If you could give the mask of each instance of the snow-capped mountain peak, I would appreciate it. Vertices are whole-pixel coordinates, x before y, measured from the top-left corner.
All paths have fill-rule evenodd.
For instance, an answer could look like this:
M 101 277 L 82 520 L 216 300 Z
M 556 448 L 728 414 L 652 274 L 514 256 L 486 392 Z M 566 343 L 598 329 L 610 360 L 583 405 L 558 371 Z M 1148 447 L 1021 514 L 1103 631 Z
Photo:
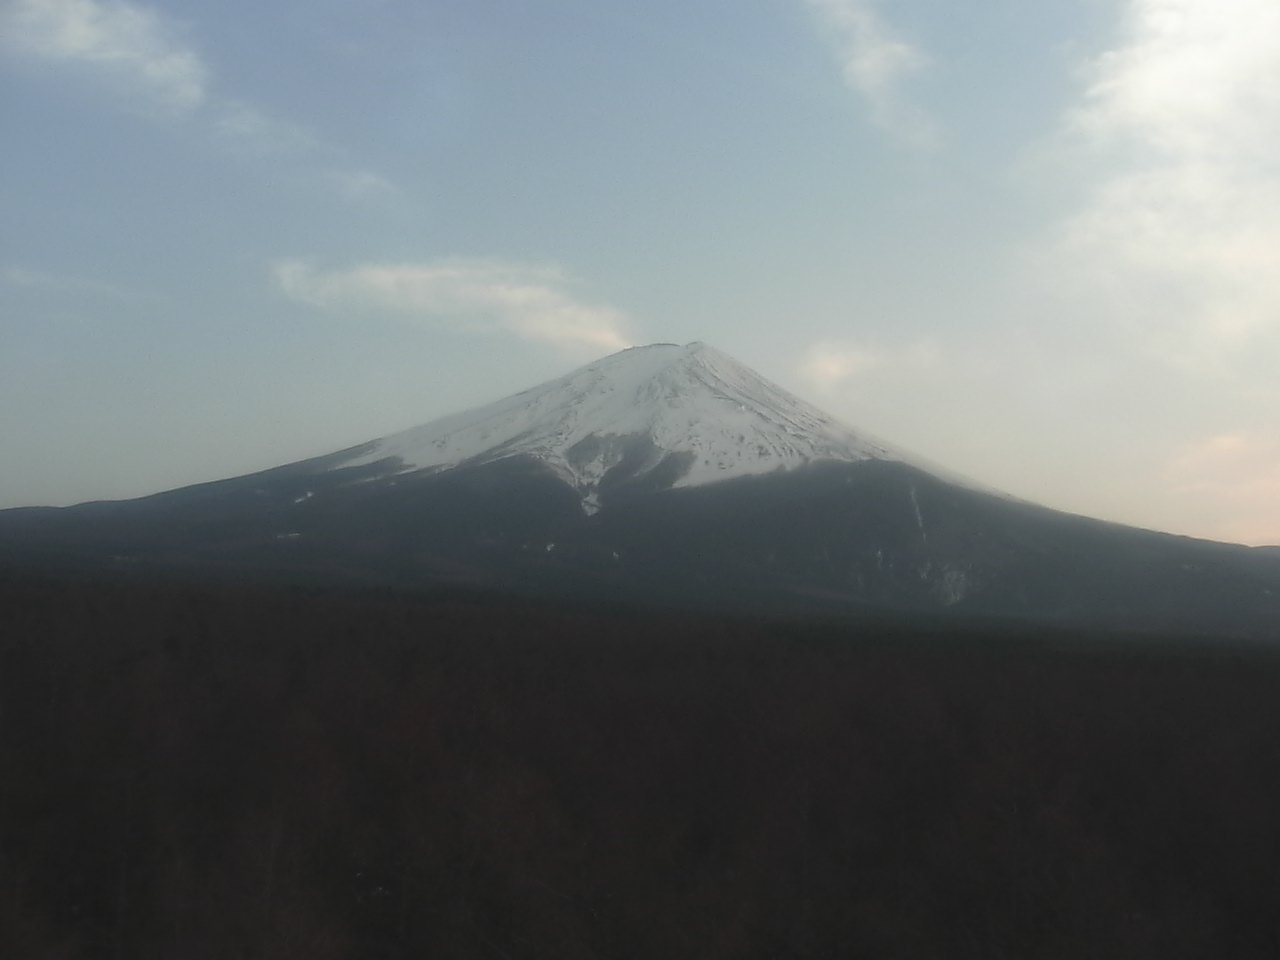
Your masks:
M 819 461 L 908 460 L 883 444 L 863 436 L 707 344 L 696 342 L 685 345 L 663 344 L 629 348 L 586 365 L 562 377 L 498 401 L 375 441 L 345 466 L 389 460 L 397 471 L 437 471 L 464 464 L 477 464 L 523 455 L 541 460 L 582 493 L 588 509 L 595 507 L 601 483 L 648 477 L 659 485 L 695 486 L 740 476 L 786 470 Z

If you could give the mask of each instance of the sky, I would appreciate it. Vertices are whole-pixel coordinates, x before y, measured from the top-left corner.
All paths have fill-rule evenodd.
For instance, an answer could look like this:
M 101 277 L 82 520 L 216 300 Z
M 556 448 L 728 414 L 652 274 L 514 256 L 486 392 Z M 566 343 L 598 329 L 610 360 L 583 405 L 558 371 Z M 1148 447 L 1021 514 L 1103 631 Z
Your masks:
M 1271 0 L 677 0 L 280 0 L 267 5 L 236 0 L 0 0 L 0 507 L 136 496 L 323 454 L 507 395 L 633 343 L 706 341 L 852 425 L 990 486 L 1055 508 L 1197 537 L 1280 544 L 1280 5 Z

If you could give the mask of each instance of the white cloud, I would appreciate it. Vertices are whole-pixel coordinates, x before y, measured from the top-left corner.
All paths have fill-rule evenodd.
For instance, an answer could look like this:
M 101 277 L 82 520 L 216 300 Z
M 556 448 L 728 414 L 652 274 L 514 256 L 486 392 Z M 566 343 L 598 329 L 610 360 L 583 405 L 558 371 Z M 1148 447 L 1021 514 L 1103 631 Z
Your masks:
M 382 175 L 370 170 L 347 170 L 334 172 L 329 179 L 343 198 L 350 201 L 359 201 L 372 198 L 383 197 L 396 193 L 397 189 L 394 183 Z
M 302 176 L 304 181 L 328 195 L 350 203 L 359 203 L 378 199 L 397 193 L 397 188 L 391 180 L 373 170 L 347 166 L 344 152 L 320 140 L 308 129 L 271 116 L 253 105 L 239 101 L 224 101 L 211 105 L 212 127 L 222 148 L 233 156 L 255 161 L 292 161 L 313 169 Z
M 811 346 L 802 359 L 800 366 L 800 374 L 806 381 L 823 390 L 830 390 L 852 377 L 884 362 L 883 356 L 862 347 L 828 342 L 821 342 Z
M 226 146 L 236 153 L 259 156 L 314 151 L 320 146 L 314 136 L 303 128 L 272 118 L 258 108 L 244 102 L 228 101 L 218 105 L 216 118 L 212 121 L 214 131 Z
M 873 0 L 805 0 L 829 33 L 841 59 L 845 83 L 863 99 L 874 123 L 905 141 L 920 146 L 932 145 L 937 135 L 933 122 L 922 110 L 904 97 L 901 87 L 928 65 L 928 58 L 920 49 L 897 36 L 880 15 Z
M 153 10 L 121 0 L 16 0 L 4 13 L 2 21 L 7 44 L 27 54 L 44 59 L 81 65 L 143 100 L 146 105 L 184 114 L 198 107 L 206 100 L 209 71 L 199 56 L 174 36 L 174 30 Z
M 1126 0 L 1120 41 L 1087 64 L 1080 100 L 1064 119 L 1058 145 L 1069 148 L 1085 177 L 1086 192 L 1081 206 L 1061 225 L 1051 256 L 1060 279 L 1075 277 L 1091 289 L 1104 316 L 1137 334 L 1145 347 L 1194 371 L 1224 374 L 1237 357 L 1280 332 L 1280 171 L 1274 152 L 1280 140 L 1280 6 L 1272 0 Z
M 123 0 L 16 0 L 0 11 L 0 26 L 5 46 L 22 55 L 84 71 L 96 81 L 105 82 L 134 107 L 175 117 L 195 117 L 207 126 L 225 152 L 243 157 L 260 158 L 290 156 L 324 166 L 317 177 L 344 200 L 362 200 L 395 189 L 384 177 L 367 170 L 347 169 L 341 152 L 323 144 L 307 129 L 274 117 L 253 104 L 216 95 L 212 73 L 198 53 L 179 39 L 177 27 L 157 10 Z
M 798 372 L 805 381 L 817 390 L 828 392 L 848 386 L 851 382 L 872 377 L 899 376 L 906 370 L 921 374 L 934 370 L 942 358 L 942 348 L 934 338 L 918 338 L 911 341 L 884 346 L 871 346 L 865 343 L 846 340 L 824 340 L 811 344 L 800 360 Z
M 624 332 L 626 317 L 613 307 L 582 303 L 570 294 L 568 278 L 558 269 L 507 263 L 494 260 L 449 259 L 415 264 L 365 264 L 346 270 L 322 272 L 301 261 L 285 261 L 274 266 L 274 277 L 284 293 L 292 299 L 335 312 L 382 313 L 427 323 L 446 323 L 477 331 L 500 330 L 527 340 L 547 343 L 576 351 L 615 351 L 631 344 Z
M 55 278 L 46 272 L 32 270 L 21 266 L 7 265 L 0 270 L 0 282 L 7 286 L 26 288 L 46 286 L 53 282 Z
M 14 264 L 8 264 L 0 267 L 0 288 L 20 290 L 42 294 L 69 294 L 132 300 L 151 299 L 153 295 L 115 285 L 89 279 L 34 269 Z

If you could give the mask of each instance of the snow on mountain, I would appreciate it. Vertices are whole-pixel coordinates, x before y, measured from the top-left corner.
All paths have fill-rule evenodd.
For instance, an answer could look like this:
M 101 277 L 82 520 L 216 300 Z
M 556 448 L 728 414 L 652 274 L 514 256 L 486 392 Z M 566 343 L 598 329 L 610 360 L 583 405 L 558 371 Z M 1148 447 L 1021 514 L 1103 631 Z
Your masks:
M 787 470 L 817 461 L 910 460 L 885 445 L 861 435 L 710 346 L 697 342 L 686 345 L 659 344 L 623 350 L 541 385 L 496 402 L 382 438 L 343 465 L 367 464 L 392 458 L 398 471 L 438 471 L 466 463 L 477 464 L 525 454 L 541 460 L 583 493 L 587 509 L 595 508 L 601 480 L 613 470 L 637 479 L 661 469 L 661 476 L 673 486 L 695 486 L 745 475 Z

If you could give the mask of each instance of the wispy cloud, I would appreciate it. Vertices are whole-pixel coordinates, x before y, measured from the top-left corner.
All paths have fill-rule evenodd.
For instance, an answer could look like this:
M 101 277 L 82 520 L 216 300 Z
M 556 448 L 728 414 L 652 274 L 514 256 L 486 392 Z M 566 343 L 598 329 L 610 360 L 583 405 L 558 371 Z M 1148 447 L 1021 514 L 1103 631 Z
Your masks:
M 213 128 L 223 145 L 237 154 L 264 156 L 315 151 L 322 146 L 307 129 L 274 118 L 255 106 L 239 101 L 225 101 L 218 104 L 212 115 Z
M 340 196 L 349 201 L 360 201 L 371 198 L 391 196 L 397 192 L 397 187 L 391 180 L 373 171 L 367 170 L 339 170 L 333 172 L 328 178 Z
M 805 381 L 815 388 L 824 392 L 843 387 L 854 381 L 874 375 L 899 376 L 905 369 L 924 373 L 936 367 L 942 356 L 942 346 L 933 338 L 918 338 L 896 344 L 876 345 L 844 339 L 819 341 L 810 345 L 800 360 L 798 372 Z
M 113 284 L 11 264 L 0 266 L 0 288 L 38 293 L 44 295 L 73 294 L 129 300 L 154 299 L 154 294 L 129 289 Z
M 1280 168 L 1275 161 L 1275 145 L 1280 142 L 1280 6 L 1272 0 L 1126 0 L 1118 43 L 1086 64 L 1080 100 L 1063 121 L 1059 145 L 1069 148 L 1086 179 L 1084 202 L 1062 225 L 1053 250 L 1060 267 L 1090 283 L 1111 316 L 1140 335 L 1149 348 L 1185 366 L 1202 371 L 1225 372 L 1232 356 L 1280 330 Z
M 929 146 L 937 140 L 937 129 L 932 119 L 903 93 L 902 86 L 927 67 L 929 60 L 922 50 L 898 36 L 880 14 L 873 0 L 805 0 L 829 34 L 840 58 L 845 82 L 864 101 L 874 123 L 902 140 L 918 146 Z
M 90 70 L 134 96 L 148 109 L 158 108 L 176 113 L 188 113 L 205 103 L 210 71 L 197 53 L 182 42 L 173 26 L 152 10 L 121 0 L 102 2 L 95 0 L 15 0 L 1 15 L 7 45 L 23 53 L 48 60 L 78 65 Z
M 226 153 L 245 158 L 293 158 L 295 162 L 326 169 L 321 178 L 344 200 L 359 200 L 393 189 L 387 178 L 368 170 L 347 168 L 342 152 L 322 143 L 307 129 L 274 116 L 255 104 L 218 95 L 214 75 L 198 51 L 183 39 L 184 30 L 157 9 L 124 0 L 16 0 L 0 10 L 0 31 L 6 48 L 15 54 L 80 71 L 95 82 L 105 83 L 133 109 L 174 118 L 188 118 L 204 125 Z
M 347 270 L 321 271 L 300 260 L 277 263 L 272 272 L 281 290 L 292 299 L 335 312 L 356 314 L 381 313 L 421 323 L 444 323 L 479 332 L 498 330 L 532 341 L 543 342 L 571 350 L 612 351 L 628 346 L 625 316 L 613 307 L 584 303 L 571 294 L 569 278 L 560 269 L 508 263 L 495 260 L 448 259 L 424 263 L 360 265 Z
M 861 373 L 884 364 L 885 358 L 881 353 L 859 346 L 824 341 L 811 346 L 800 362 L 800 374 L 809 383 L 822 390 L 829 390 Z

